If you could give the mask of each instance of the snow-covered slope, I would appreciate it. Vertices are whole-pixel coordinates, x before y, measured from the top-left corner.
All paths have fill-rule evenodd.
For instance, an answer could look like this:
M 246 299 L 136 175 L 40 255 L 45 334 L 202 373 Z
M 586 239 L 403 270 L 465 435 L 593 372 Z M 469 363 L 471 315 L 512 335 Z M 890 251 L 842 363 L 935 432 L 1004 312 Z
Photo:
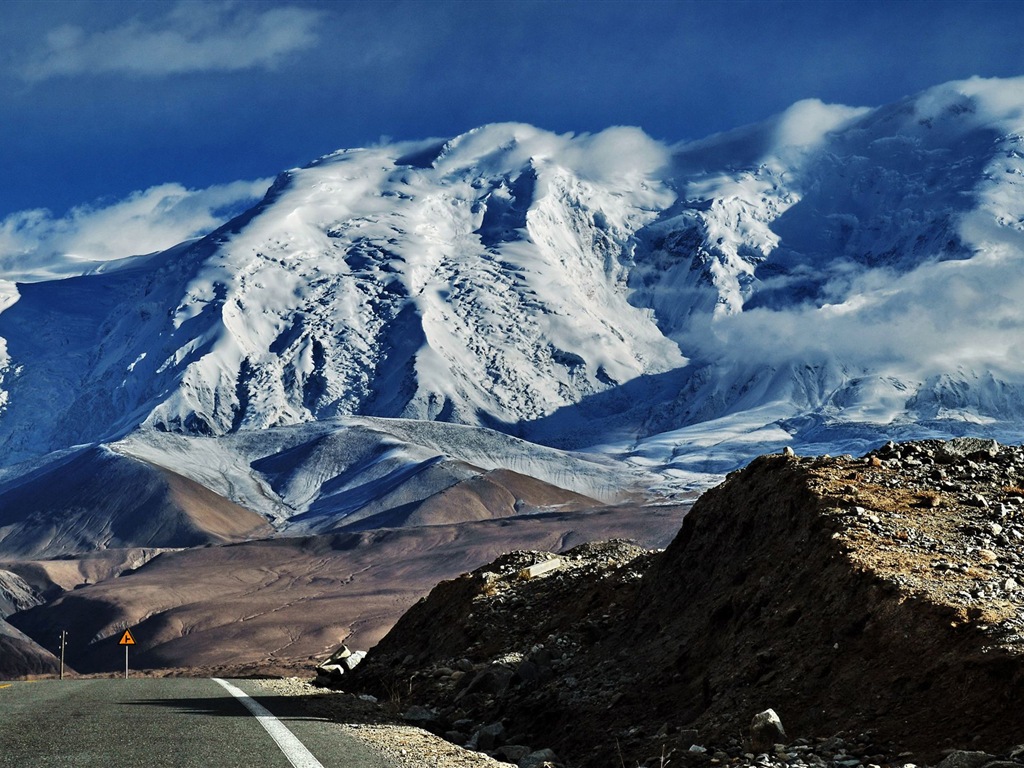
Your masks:
M 1 384 L 8 398 L 0 423 L 0 442 L 12 458 L 125 431 L 141 423 L 162 430 L 217 435 L 358 413 L 511 428 L 643 374 L 666 372 L 685 363 L 676 346 L 659 332 L 649 311 L 629 304 L 626 280 L 633 234 L 673 200 L 673 192 L 651 175 L 668 153 L 636 130 L 618 129 L 594 138 L 570 139 L 516 124 L 483 128 L 446 143 L 402 144 L 335 154 L 279 178 L 260 207 L 202 241 L 69 280 L 20 286 L 20 300 L 0 316 L 0 336 L 6 339 L 7 366 Z M 626 161 L 613 153 L 624 144 L 636 150 Z M 52 423 L 40 425 L 39 413 L 48 411 Z
M 739 464 L 752 453 L 790 443 L 826 450 L 864 445 L 898 435 L 982 430 L 1012 438 L 1024 424 L 1024 309 L 1024 80 L 973 80 L 939 86 L 893 105 L 868 110 L 804 101 L 765 123 L 672 148 L 625 127 L 585 136 L 562 136 L 519 124 L 489 125 L 448 141 L 409 142 L 335 153 L 279 177 L 260 205 L 206 238 L 156 254 L 108 263 L 88 275 L 17 286 L 17 299 L 0 314 L 0 448 L 7 464 L 78 444 L 129 437 L 136 456 L 181 472 L 180 464 L 154 454 L 179 450 L 157 434 L 230 439 L 232 463 L 244 441 L 273 427 L 319 423 L 328 432 L 367 428 L 349 416 L 405 420 L 408 445 L 422 446 L 431 421 L 468 427 L 438 452 L 455 480 L 460 462 L 477 467 L 469 434 L 485 427 L 549 446 L 590 450 L 678 482 Z M 292 474 L 283 459 L 262 473 L 291 514 L 307 514 L 333 488 L 351 489 L 432 459 L 417 448 L 390 465 L 372 461 L 340 483 L 305 451 Z M 543 478 L 573 475 L 568 463 Z M 562 486 L 588 494 L 588 480 Z
M 653 307 L 663 330 L 690 360 L 689 376 L 668 412 L 667 432 L 617 449 L 641 463 L 675 468 L 680 476 L 728 470 L 741 460 L 788 442 L 811 452 L 861 451 L 883 439 L 979 432 L 1018 442 L 1024 433 L 1024 362 L 1019 354 L 1024 325 L 1018 297 L 1024 295 L 1024 80 L 972 80 L 939 86 L 902 102 L 873 110 L 854 110 L 805 101 L 772 121 L 682 147 L 674 159 L 680 202 L 642 233 L 644 258 L 632 273 L 633 301 Z

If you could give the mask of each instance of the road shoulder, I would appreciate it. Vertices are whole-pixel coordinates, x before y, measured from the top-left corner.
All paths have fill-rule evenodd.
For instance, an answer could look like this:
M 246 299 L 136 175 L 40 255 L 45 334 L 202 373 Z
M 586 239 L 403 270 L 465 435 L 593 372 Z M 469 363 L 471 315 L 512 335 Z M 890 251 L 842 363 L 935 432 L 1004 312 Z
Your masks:
M 509 768 L 510 764 L 500 762 L 484 754 L 462 748 L 424 730 L 400 722 L 381 705 L 362 700 L 351 694 L 314 687 L 309 682 L 295 678 L 261 680 L 251 687 L 251 695 L 259 699 L 261 694 L 268 697 L 290 697 L 289 706 L 290 711 L 302 710 L 309 717 L 321 718 L 334 724 L 342 733 L 355 739 L 383 758 L 386 763 L 397 768 L 421 768 L 426 765 L 442 768 Z

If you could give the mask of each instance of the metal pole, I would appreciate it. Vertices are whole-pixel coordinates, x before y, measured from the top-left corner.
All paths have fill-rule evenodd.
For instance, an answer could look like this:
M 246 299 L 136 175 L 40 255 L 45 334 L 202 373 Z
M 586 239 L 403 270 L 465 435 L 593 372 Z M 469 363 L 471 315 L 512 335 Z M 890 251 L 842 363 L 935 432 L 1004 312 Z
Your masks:
M 63 630 L 61 632 L 60 659 L 60 680 L 64 680 L 65 651 L 67 631 Z
M 129 647 L 126 643 L 125 648 L 125 679 L 128 680 L 128 671 L 129 669 L 128 664 L 129 664 L 128 655 Z

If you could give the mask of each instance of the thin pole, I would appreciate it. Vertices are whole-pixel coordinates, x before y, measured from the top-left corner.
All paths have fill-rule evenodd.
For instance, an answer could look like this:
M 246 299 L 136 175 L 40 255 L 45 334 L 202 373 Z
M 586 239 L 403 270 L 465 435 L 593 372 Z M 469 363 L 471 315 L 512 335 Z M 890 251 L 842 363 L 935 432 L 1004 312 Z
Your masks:
M 60 680 L 64 680 L 65 651 L 67 632 L 64 630 L 61 631 L 60 660 Z
M 126 643 L 125 648 L 125 679 L 128 680 L 128 669 L 129 671 L 128 663 L 129 665 L 128 656 L 129 647 Z

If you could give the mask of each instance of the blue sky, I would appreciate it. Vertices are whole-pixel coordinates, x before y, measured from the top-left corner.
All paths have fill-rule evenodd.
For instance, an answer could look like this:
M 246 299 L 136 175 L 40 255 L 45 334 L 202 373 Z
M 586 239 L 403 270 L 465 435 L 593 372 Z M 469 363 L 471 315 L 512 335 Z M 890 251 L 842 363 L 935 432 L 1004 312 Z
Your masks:
M 125 217 L 141 208 L 169 206 L 182 217 L 212 218 L 251 195 L 265 178 L 339 148 L 395 139 L 452 136 L 487 122 L 515 120 L 556 131 L 592 132 L 613 125 L 637 125 L 659 140 L 691 139 L 763 119 L 806 97 L 873 107 L 938 83 L 971 76 L 1024 75 L 1024 2 L 972 2 L 730 1 L 679 2 L 650 0 L 405 2 L 125 2 L 6 0 L 0 6 L 0 250 L 26 246 L 33 227 L 70 233 L 98 212 L 130 201 Z

